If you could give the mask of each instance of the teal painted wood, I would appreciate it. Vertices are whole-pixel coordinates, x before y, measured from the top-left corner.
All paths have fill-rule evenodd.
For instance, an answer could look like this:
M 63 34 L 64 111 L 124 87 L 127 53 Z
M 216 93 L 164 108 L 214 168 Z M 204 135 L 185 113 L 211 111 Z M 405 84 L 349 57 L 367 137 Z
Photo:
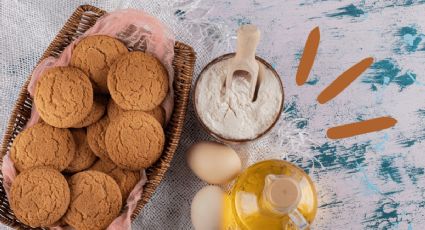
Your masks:
M 167 21 L 176 33 L 178 39 L 191 45 L 198 53 L 197 72 L 213 58 L 233 50 L 235 31 L 241 24 L 252 23 L 257 24 L 262 32 L 262 39 L 258 48 L 258 54 L 270 62 L 283 78 L 285 93 L 285 111 L 280 122 L 270 135 L 257 143 L 236 147 L 241 151 L 247 151 L 259 157 L 266 152 L 269 157 L 286 158 L 303 167 L 316 181 L 319 194 L 320 208 L 313 229 L 421 229 L 425 224 L 425 99 L 425 1 L 412 0 L 330 1 L 307 0 L 299 1 L 265 0 L 221 0 L 217 1 L 195 0 L 173 2 L 163 1 L 156 2 L 124 0 L 116 3 L 92 3 L 97 6 L 109 10 L 126 7 L 143 8 Z M 44 49 L 69 15 L 82 2 L 69 3 L 53 1 L 47 1 L 40 6 L 18 1 L 3 1 L 1 7 L 1 31 L 8 31 L 1 38 L 0 99 L 2 107 L 0 111 L 1 130 L 2 134 L 19 89 Z M 185 163 L 185 152 L 192 143 L 209 138 L 197 123 L 193 113 L 193 108 L 189 108 L 189 113 L 180 146 L 171 167 L 159 189 L 133 226 L 134 229 L 190 229 L 190 202 L 197 190 L 204 185 L 190 172 Z M 399 121 L 394 128 L 380 132 L 337 141 L 328 140 L 325 135 L 327 127 L 385 115 L 393 116 Z M 342 72 L 360 60 L 369 56 L 375 57 L 375 63 L 346 90 L 329 103 L 320 106 L 316 100 L 318 94 Z M 316 61 L 307 84 L 299 88 L 295 83 L 295 74 L 307 35 L 316 26 L 320 27 L 322 37 Z M 289 127 L 308 134 L 316 143 L 309 146 L 303 154 L 297 154 L 284 147 L 287 124 L 295 124 Z M 17 17 L 19 26 L 3 23 L 10 15 L 7 9 L 22 9 Z M 33 17 L 33 21 L 27 22 L 22 18 Z
M 260 44 L 258 52 L 275 65 L 284 80 L 286 99 L 286 121 L 302 118 L 301 128 L 312 136 L 318 144 L 311 153 L 322 165 L 311 171 L 312 161 L 298 155 L 288 157 L 310 172 L 317 184 L 320 196 L 320 205 L 314 229 L 421 229 L 425 222 L 425 184 L 423 151 L 425 136 L 424 108 L 425 54 L 425 16 L 422 12 L 425 8 L 424 1 L 308 1 L 285 1 L 254 1 L 244 4 L 240 1 L 215 6 L 223 10 L 214 14 L 224 20 L 233 29 L 244 23 L 253 23 L 259 25 L 263 32 L 263 39 Z M 399 121 L 393 129 L 338 141 L 328 140 L 325 136 L 326 129 L 332 126 L 390 114 Z M 373 56 L 376 63 L 346 90 L 326 105 L 319 105 L 316 100 L 317 95 L 342 72 L 363 58 Z M 307 85 L 298 88 L 295 83 L 295 74 L 308 32 L 317 25 L 321 31 L 321 41 L 317 57 Z M 283 151 L 275 146 L 273 151 Z M 224 10 L 226 8 L 235 9 L 231 11 Z

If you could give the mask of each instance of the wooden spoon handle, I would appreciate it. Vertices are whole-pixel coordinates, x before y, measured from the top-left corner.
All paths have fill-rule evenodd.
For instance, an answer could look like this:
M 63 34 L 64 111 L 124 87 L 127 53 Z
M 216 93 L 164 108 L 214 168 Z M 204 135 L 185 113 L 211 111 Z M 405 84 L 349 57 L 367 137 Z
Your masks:
M 255 52 L 259 42 L 260 38 L 260 32 L 256 26 L 255 25 L 247 24 L 249 25 L 244 25 L 239 28 L 237 32 L 237 45 L 236 54 L 235 58 L 240 61 L 244 60 L 249 60 L 248 62 L 256 60 L 255 59 Z
M 254 94 L 258 79 L 259 69 L 259 65 L 255 58 L 255 54 L 257 46 L 259 42 L 260 36 L 260 32 L 255 25 L 243 25 L 238 29 L 237 36 L 237 44 L 236 55 L 231 61 L 228 66 L 228 70 L 226 78 L 226 96 L 232 84 L 233 73 L 238 70 L 242 70 L 248 72 L 250 76 L 250 85 L 251 85 L 249 94 L 252 101 L 254 98 Z

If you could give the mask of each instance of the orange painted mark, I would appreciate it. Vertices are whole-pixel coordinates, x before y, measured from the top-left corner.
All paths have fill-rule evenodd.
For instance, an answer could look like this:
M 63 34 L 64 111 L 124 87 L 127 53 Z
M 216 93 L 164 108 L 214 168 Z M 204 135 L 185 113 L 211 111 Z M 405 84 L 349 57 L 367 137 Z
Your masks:
M 365 71 L 373 62 L 373 58 L 369 57 L 367 58 L 366 58 L 354 65 L 343 73 L 336 79 L 326 88 L 321 92 L 317 98 L 317 99 L 320 104 L 324 104 L 338 95 Z
M 310 33 L 306 42 L 302 57 L 301 57 L 299 66 L 297 71 L 296 80 L 297 85 L 300 86 L 304 84 L 307 80 L 312 67 L 314 63 L 315 57 L 316 56 L 320 40 L 320 32 L 319 27 L 315 27 Z
M 337 139 L 346 138 L 363 134 L 367 133 L 374 132 L 393 127 L 397 122 L 397 120 L 391 117 L 381 117 L 359 122 L 348 124 L 330 128 L 327 131 L 327 137 L 331 139 Z

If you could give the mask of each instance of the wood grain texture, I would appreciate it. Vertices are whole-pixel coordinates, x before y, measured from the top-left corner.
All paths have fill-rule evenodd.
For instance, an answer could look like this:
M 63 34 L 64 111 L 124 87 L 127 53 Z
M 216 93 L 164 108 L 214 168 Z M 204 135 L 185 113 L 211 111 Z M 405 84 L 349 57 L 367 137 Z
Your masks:
M 425 137 L 425 100 L 421 99 L 425 89 L 425 24 L 424 20 L 425 4 L 424 0 L 370 0 L 327 1 L 311 0 L 292 1 L 286 0 L 232 0 L 202 1 L 193 0 L 173 2 L 169 1 L 139 1 L 125 0 L 120 2 L 84 1 L 108 10 L 120 7 L 134 7 L 141 8 L 159 17 L 173 29 L 179 40 L 187 42 L 196 49 L 198 58 L 195 76 L 211 59 L 234 50 L 232 44 L 236 29 L 242 24 L 253 23 L 259 27 L 263 36 L 258 48 L 258 55 L 265 58 L 281 75 L 285 90 L 285 107 L 283 116 L 276 129 L 259 143 L 254 143 L 241 147 L 240 152 L 258 156 L 272 152 L 268 157 L 283 157 L 288 150 L 280 147 L 286 125 L 292 123 L 311 136 L 317 144 L 307 153 L 316 158 L 323 166 L 301 155 L 293 155 L 289 159 L 304 168 L 314 179 L 319 195 L 319 211 L 311 229 L 421 229 L 425 224 L 425 163 L 423 156 Z M 1 17 L 1 29 L 7 32 L 0 43 L 0 50 L 5 51 L 0 57 L 0 78 L 4 84 L 0 84 L 0 99 L 2 106 L 0 113 L 1 129 L 3 133 L 14 102 L 21 86 L 42 52 L 63 24 L 67 17 L 82 1 L 69 2 L 60 4 L 56 1 L 3 1 Z M 209 138 L 197 124 L 193 109 L 189 106 L 181 141 L 169 171 L 150 202 L 133 225 L 133 229 L 191 229 L 190 216 L 190 202 L 195 193 L 203 186 L 185 165 L 185 152 L 192 143 Z M 371 134 L 336 141 L 326 138 L 326 130 L 334 124 L 344 124 L 387 115 L 399 120 L 394 128 Z M 341 94 L 324 105 L 319 105 L 316 98 L 325 87 L 354 63 L 372 55 L 376 61 Z M 298 67 L 307 36 L 315 26 L 320 26 L 321 40 L 314 65 L 305 84 L 299 88 L 295 81 Z

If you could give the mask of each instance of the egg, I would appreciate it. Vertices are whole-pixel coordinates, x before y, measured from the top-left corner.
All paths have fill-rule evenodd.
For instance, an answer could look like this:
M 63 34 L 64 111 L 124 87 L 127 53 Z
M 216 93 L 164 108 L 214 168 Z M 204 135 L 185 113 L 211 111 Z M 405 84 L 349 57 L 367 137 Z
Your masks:
M 189 151 L 187 155 L 187 161 L 189 166 L 197 177 L 206 182 L 210 184 L 225 184 L 229 182 L 233 179 L 240 173 L 241 169 L 241 161 L 237 153 L 231 148 L 225 145 L 214 142 L 201 142 L 192 146 Z
M 219 187 L 210 185 L 203 188 L 197 193 L 193 199 L 191 206 L 191 219 L 195 230 L 216 230 L 223 229 L 224 222 L 224 212 L 226 199 L 226 195 L 223 190 Z

